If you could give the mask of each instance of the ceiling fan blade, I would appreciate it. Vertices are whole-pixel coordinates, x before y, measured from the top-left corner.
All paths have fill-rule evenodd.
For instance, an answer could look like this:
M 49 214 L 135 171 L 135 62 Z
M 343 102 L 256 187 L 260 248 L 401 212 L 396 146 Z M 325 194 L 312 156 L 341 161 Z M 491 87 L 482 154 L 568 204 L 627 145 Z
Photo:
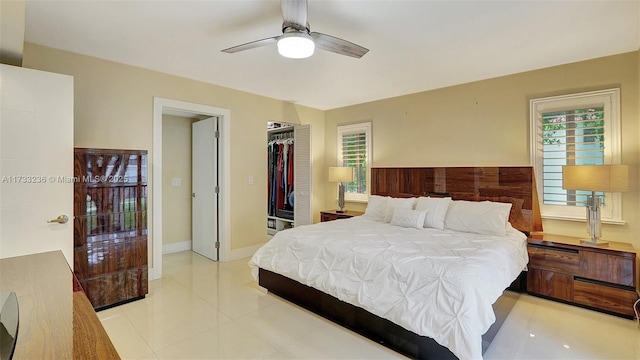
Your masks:
M 345 40 L 321 33 L 311 32 L 309 35 L 313 38 L 316 47 L 328 51 L 356 58 L 360 58 L 368 52 L 369 50 L 363 47 Z
M 281 6 L 283 18 L 283 31 L 288 27 L 293 28 L 299 30 L 308 30 L 307 15 L 307 0 L 281 0 Z
M 236 46 L 221 50 L 222 52 L 229 53 L 234 53 L 255 48 L 264 46 L 276 43 L 279 37 L 280 36 L 275 37 L 267 38 L 251 42 Z

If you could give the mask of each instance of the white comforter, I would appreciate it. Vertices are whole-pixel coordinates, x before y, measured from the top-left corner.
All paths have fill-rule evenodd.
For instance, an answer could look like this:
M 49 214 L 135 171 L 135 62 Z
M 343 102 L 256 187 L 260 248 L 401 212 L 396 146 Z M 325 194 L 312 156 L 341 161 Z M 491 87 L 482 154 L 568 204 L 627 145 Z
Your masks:
M 249 264 L 253 269 L 253 275 L 257 279 L 258 267 L 280 274 L 317 289 L 395 323 L 415 333 L 430 337 L 453 352 L 460 359 L 482 359 L 482 336 L 496 319 L 491 305 L 527 265 L 526 236 L 511 227 L 504 237 L 432 229 L 410 229 L 370 220 L 361 216 L 352 218 L 299 227 L 280 232 L 256 252 Z

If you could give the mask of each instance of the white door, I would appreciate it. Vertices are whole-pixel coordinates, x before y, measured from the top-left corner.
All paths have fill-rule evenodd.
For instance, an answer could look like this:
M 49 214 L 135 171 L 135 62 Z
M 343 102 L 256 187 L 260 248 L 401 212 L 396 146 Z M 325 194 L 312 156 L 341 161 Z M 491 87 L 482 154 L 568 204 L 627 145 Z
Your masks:
M 312 187 L 311 148 L 311 125 L 300 125 L 294 127 L 294 187 L 295 191 L 294 198 L 294 212 L 295 226 L 307 225 L 312 223 L 312 214 L 311 193 Z
M 69 264 L 73 268 L 73 140 L 73 77 L 0 64 L 0 258 L 57 250 L 61 250 Z M 46 222 L 60 217 L 68 217 L 66 223 Z
M 217 261 L 219 257 L 219 245 L 218 222 L 219 218 L 218 209 L 218 195 L 219 191 L 218 184 L 218 121 L 217 116 L 192 123 L 192 250 L 210 259 Z

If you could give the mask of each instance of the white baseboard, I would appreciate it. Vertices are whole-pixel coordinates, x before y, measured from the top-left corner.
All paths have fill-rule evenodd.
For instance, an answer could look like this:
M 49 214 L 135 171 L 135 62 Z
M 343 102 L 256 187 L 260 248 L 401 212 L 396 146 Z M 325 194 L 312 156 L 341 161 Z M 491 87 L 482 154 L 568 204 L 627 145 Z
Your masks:
M 166 244 L 163 244 L 162 249 L 162 255 L 167 254 L 185 251 L 191 250 L 192 248 L 192 243 L 191 239 L 186 241 L 178 242 Z
M 225 257 L 224 262 L 227 262 L 241 259 L 253 256 L 253 254 L 263 245 L 262 244 L 231 250 L 229 254 Z
M 149 281 L 156 280 L 161 278 L 160 274 L 157 273 L 157 267 L 151 267 L 149 268 L 148 269 L 148 279 Z
M 263 245 L 261 244 L 247 247 L 231 250 L 229 254 L 225 257 L 224 262 L 228 262 L 253 256 L 253 254 Z M 192 240 L 186 241 L 164 244 L 162 248 L 162 255 L 167 254 L 179 252 L 192 250 Z

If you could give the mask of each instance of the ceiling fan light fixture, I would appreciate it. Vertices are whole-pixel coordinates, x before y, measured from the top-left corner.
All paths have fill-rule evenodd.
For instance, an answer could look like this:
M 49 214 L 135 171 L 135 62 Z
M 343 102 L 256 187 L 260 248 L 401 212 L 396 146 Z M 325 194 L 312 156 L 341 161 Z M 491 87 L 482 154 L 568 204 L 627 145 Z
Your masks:
M 310 36 L 303 32 L 297 32 L 295 33 L 287 33 L 282 35 L 278 40 L 277 45 L 279 54 L 285 57 L 295 59 L 300 59 L 307 58 L 313 55 L 315 47 L 315 44 Z

